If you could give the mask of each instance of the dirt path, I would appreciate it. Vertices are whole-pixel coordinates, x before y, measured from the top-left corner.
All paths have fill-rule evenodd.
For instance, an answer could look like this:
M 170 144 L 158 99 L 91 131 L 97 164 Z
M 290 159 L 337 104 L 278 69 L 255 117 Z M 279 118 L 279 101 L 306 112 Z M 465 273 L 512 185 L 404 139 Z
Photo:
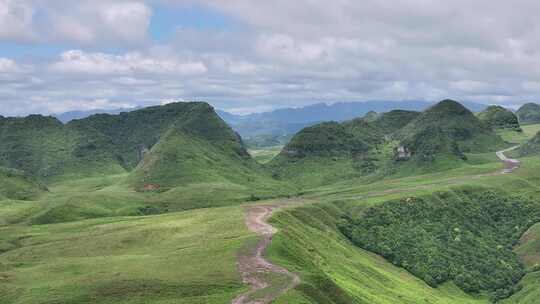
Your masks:
M 514 171 L 520 167 L 521 163 L 519 160 L 508 158 L 504 153 L 512 151 L 517 149 L 521 146 L 516 146 L 500 151 L 496 152 L 497 157 L 503 162 L 505 163 L 505 168 L 499 173 L 505 174 L 510 173 Z
M 271 243 L 272 237 L 278 230 L 266 222 L 278 207 L 276 206 L 265 206 L 261 205 L 257 206 L 248 207 L 246 219 L 246 224 L 249 230 L 256 233 L 262 237 L 255 248 L 255 252 L 244 253 L 240 254 L 238 261 L 238 268 L 244 283 L 249 284 L 251 287 L 249 291 L 241 295 L 232 301 L 232 304 L 266 304 L 283 294 L 288 290 L 297 286 L 300 282 L 299 276 L 278 265 L 273 264 L 264 258 L 264 254 L 266 250 Z M 252 295 L 261 290 L 272 287 L 265 277 L 267 273 L 272 273 L 285 275 L 288 279 L 288 283 L 280 288 L 278 286 L 275 290 L 271 290 L 261 298 L 251 299 Z

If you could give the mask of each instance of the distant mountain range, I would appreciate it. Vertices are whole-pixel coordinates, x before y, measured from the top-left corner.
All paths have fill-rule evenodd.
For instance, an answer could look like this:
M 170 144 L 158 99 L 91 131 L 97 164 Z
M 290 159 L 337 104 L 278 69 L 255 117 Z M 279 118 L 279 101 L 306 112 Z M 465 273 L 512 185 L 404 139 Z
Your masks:
M 329 105 L 324 103 L 320 103 L 298 108 L 287 108 L 275 110 L 270 112 L 258 113 L 246 115 L 236 115 L 218 110 L 218 114 L 236 130 L 243 138 L 248 139 L 263 135 L 284 136 L 296 133 L 302 129 L 320 122 L 329 121 L 334 121 L 341 122 L 363 116 L 372 111 L 380 113 L 397 109 L 415 111 L 422 111 L 435 104 L 434 103 L 425 101 L 412 100 L 402 101 L 381 101 L 351 102 L 340 102 Z M 470 110 L 474 112 L 479 112 L 485 109 L 488 105 L 468 102 L 463 103 Z
M 86 118 L 93 115 L 98 114 L 110 114 L 114 115 L 119 114 L 123 112 L 127 112 L 136 110 L 142 107 L 136 107 L 134 108 L 128 108 L 108 109 L 110 110 L 102 109 L 98 109 L 86 111 L 70 111 L 55 115 L 54 116 L 63 123 L 67 123 L 73 120 Z
M 298 108 L 288 108 L 278 109 L 273 111 L 246 115 L 237 115 L 224 111 L 217 111 L 218 115 L 230 125 L 245 139 L 251 139 L 258 136 L 267 135 L 279 137 L 284 137 L 296 133 L 306 127 L 325 121 L 336 121 L 340 122 L 363 116 L 372 111 L 380 113 L 398 109 L 416 111 L 421 111 L 433 105 L 435 103 L 417 100 L 391 101 L 377 100 L 379 101 L 351 102 L 340 102 L 328 105 L 324 103 L 320 103 Z M 65 123 L 75 119 L 81 119 L 96 114 L 117 114 L 124 112 L 132 111 L 139 108 L 121 109 L 108 110 L 100 109 L 89 111 L 73 111 L 55 115 L 59 120 Z M 479 112 L 484 110 L 488 106 L 482 104 L 467 102 L 463 103 L 470 110 L 474 112 Z

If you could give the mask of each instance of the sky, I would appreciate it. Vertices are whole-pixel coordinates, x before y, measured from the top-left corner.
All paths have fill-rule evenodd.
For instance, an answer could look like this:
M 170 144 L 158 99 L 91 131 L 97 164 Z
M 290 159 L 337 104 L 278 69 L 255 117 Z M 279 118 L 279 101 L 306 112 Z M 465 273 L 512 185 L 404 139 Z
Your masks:
M 499 1 L 475 0 L 436 1 L 432 0 L 333 0 L 280 0 L 266 1 L 244 0 L 77 0 L 0 0 L 0 115 L 48 114 L 76 110 L 109 109 L 154 105 L 174 101 L 207 101 L 217 108 L 240 114 L 326 102 L 381 100 L 418 100 L 437 101 L 447 98 L 516 107 L 523 103 L 540 101 L 540 24 L 537 17 L 540 1 L 532 0 Z

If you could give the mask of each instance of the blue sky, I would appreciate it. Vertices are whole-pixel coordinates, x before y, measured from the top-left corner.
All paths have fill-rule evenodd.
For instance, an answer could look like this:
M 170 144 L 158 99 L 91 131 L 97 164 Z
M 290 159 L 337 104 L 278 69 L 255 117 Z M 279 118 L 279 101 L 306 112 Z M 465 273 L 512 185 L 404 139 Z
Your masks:
M 206 100 L 218 108 L 237 113 L 246 113 L 324 102 L 379 100 L 420 100 L 437 101 L 447 98 L 516 107 L 523 103 L 540 101 L 540 26 L 534 13 L 540 9 L 539 1 L 525 0 L 516 3 L 460 0 L 449 2 L 417 0 L 394 1 L 366 0 L 361 2 L 349 0 L 334 2 L 311 0 L 286 1 L 216 0 L 87 0 L 73 1 L 51 0 L 0 0 L 0 115 L 15 115 L 151 105 L 180 100 Z
M 151 21 L 149 30 L 151 38 L 157 42 L 164 42 L 170 39 L 174 33 L 179 28 L 186 28 L 204 30 L 221 30 L 232 31 L 235 27 L 239 27 L 238 23 L 231 18 L 213 9 L 196 5 L 181 7 L 172 7 L 165 5 L 157 5 L 153 7 L 153 15 Z
M 152 6 L 152 14 L 148 30 L 149 39 L 155 43 L 165 43 L 172 38 L 176 30 L 182 29 L 232 31 L 236 28 L 240 27 L 238 22 L 216 10 L 198 5 L 191 5 L 179 7 L 160 4 Z M 51 43 L 49 42 L 32 42 L 0 41 L 0 56 L 15 58 L 42 58 L 51 57 L 60 53 L 63 51 L 81 47 L 81 45 L 73 42 L 68 41 Z M 104 51 L 110 53 L 120 53 L 127 50 L 125 48 L 116 46 L 99 45 L 97 46 L 85 46 L 86 49 L 92 51 Z

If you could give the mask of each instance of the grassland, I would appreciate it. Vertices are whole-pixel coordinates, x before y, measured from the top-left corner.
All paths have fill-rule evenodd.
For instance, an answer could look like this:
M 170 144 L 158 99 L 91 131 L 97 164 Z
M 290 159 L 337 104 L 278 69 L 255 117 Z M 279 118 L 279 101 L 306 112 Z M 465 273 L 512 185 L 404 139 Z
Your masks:
M 472 187 L 480 189 L 504 189 L 508 192 L 535 198 L 540 196 L 540 157 L 531 157 L 523 159 L 523 167 L 512 174 L 502 175 L 489 174 L 501 166 L 499 163 L 490 161 L 491 157 L 487 155 L 475 155 L 479 160 L 477 165 L 468 165 L 457 169 L 424 175 L 406 177 L 365 184 L 359 178 L 307 191 L 303 197 L 319 203 L 293 208 L 288 208 L 273 217 L 273 224 L 281 230 L 276 237 L 268 255 L 274 262 L 300 274 L 304 284 L 280 298 L 276 303 L 477 303 L 489 303 L 488 297 L 480 295 L 476 297 L 465 294 L 452 284 L 445 284 L 435 290 L 408 273 L 393 266 L 379 257 L 354 246 L 337 231 L 336 222 L 343 213 L 358 214 L 370 207 L 392 199 L 430 194 L 439 191 L 451 191 L 457 187 Z M 537 299 L 537 282 L 540 277 L 537 272 L 530 272 L 521 282 L 522 290 L 509 299 L 504 303 L 534 303 Z M 529 251 L 535 253 L 535 242 L 528 245 Z M 535 225 L 531 231 L 540 231 Z M 322 295 L 320 290 L 330 290 Z
M 254 243 L 256 237 L 245 228 L 243 203 L 253 198 L 268 198 L 295 194 L 295 188 L 281 183 L 266 185 L 262 182 L 254 188 L 228 182 L 192 183 L 163 192 L 151 193 L 138 192 L 127 186 L 127 173 L 113 175 L 102 175 L 85 179 L 62 180 L 49 186 L 49 191 L 25 201 L 0 198 L 0 303 L 228 303 L 248 287 L 242 283 L 236 267 L 236 256 L 246 243 Z M 275 303 L 382 303 L 488 303 L 487 295 L 469 296 L 450 282 L 434 289 L 404 270 L 394 266 L 379 256 L 356 247 L 339 232 L 336 224 L 344 213 L 358 214 L 370 207 L 392 199 L 429 194 L 438 191 L 452 191 L 455 187 L 498 188 L 513 193 L 535 197 L 540 195 L 540 156 L 523 158 L 523 167 L 512 174 L 502 175 L 491 174 L 502 166 L 492 154 L 467 154 L 469 161 L 458 168 L 409 176 L 389 176 L 382 180 L 358 177 L 337 181 L 329 185 L 305 190 L 290 201 L 301 204 L 286 207 L 270 220 L 279 230 L 268 252 L 269 259 L 301 275 L 303 284 L 277 299 Z M 539 274 L 531 271 L 522 281 L 523 289 L 506 303 L 536 303 Z M 515 250 L 523 257 L 532 255 L 537 248 L 535 237 Z M 530 136 L 538 126 L 526 126 L 524 134 Z M 282 204 L 281 199 L 249 203 Z M 533 236 L 540 232 L 536 226 L 530 232 Z
M 258 162 L 262 164 L 266 164 L 270 162 L 273 158 L 279 154 L 283 148 L 283 146 L 275 146 L 271 147 L 263 148 L 252 149 L 248 150 L 248 151 L 253 158 Z
M 38 198 L 42 194 L 47 191 L 47 188 L 37 180 L 27 175 L 23 172 L 13 169 L 8 169 L 0 167 L 0 200 L 4 199 L 25 200 L 30 200 Z
M 274 261 L 301 275 L 302 285 L 278 299 L 277 303 L 373 303 L 377 304 L 396 303 L 487 303 L 486 298 L 478 298 L 467 295 L 452 284 L 447 284 L 436 289 L 430 287 L 422 281 L 405 271 L 390 264 L 380 257 L 352 245 L 338 230 L 336 223 L 345 211 L 334 204 L 325 203 L 305 206 L 293 209 L 287 209 L 277 214 L 272 220 L 273 225 L 281 229 L 269 251 L 269 257 Z
M 523 132 L 517 132 L 513 130 L 499 130 L 498 133 L 505 141 L 514 144 L 522 144 L 531 138 L 540 131 L 540 124 L 535 124 L 531 125 L 526 125 L 522 126 Z
M 244 225 L 242 208 L 237 207 L 200 210 L 148 217 L 114 217 L 51 225 L 15 226 L 1 227 L 0 232 L 0 303 L 227 303 L 245 289 L 235 266 L 236 254 L 246 241 L 253 238 Z

